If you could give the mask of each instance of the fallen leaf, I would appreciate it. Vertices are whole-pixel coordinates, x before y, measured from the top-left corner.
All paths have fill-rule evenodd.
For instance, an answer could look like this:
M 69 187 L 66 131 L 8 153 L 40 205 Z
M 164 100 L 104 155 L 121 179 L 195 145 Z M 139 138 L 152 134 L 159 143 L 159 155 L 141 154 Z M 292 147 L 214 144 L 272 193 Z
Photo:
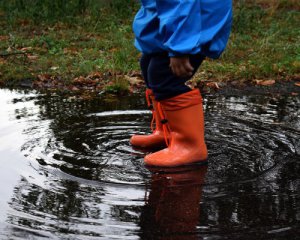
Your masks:
M 0 36 L 0 41 L 4 41 L 9 39 L 9 36 L 3 35 Z
M 189 80 L 185 82 L 185 85 L 191 89 L 194 89 L 197 85 L 196 81 L 190 80 Z
M 140 77 L 138 78 L 143 79 L 143 77 L 140 71 L 131 71 L 129 75 L 127 76 L 132 77 Z
M 126 75 L 124 76 L 127 81 L 132 85 L 138 85 L 142 83 L 144 81 L 139 77 L 131 77 Z
M 255 80 L 253 81 L 257 84 L 255 85 L 268 86 L 275 84 L 276 81 L 274 80 Z
M 23 47 L 25 48 L 21 48 L 20 50 L 26 52 L 27 51 L 31 51 L 32 49 L 32 47 Z
M 300 82 L 296 82 L 295 85 L 299 87 L 300 87 Z
M 88 78 L 97 79 L 102 77 L 102 74 L 99 72 L 93 72 L 89 74 L 88 77 Z
M 7 63 L 6 62 L 6 60 L 2 58 L 0 58 L 0 65 Z
M 77 54 L 78 52 L 79 51 L 75 48 L 65 48 L 63 50 L 65 55 L 66 54 Z
M 29 55 L 28 53 L 27 57 L 29 60 L 34 61 L 38 59 L 38 56 L 36 55 Z
M 74 84 L 76 85 L 85 86 L 83 85 L 88 86 L 86 85 L 92 86 L 90 85 L 94 86 L 98 83 L 97 82 L 96 80 L 91 80 L 93 79 L 86 78 L 82 76 L 78 76 L 80 77 L 75 78 L 73 81 Z
M 292 92 L 291 95 L 294 96 L 298 96 L 299 94 L 295 92 Z
M 80 89 L 75 86 L 72 86 L 71 89 L 73 91 L 78 91 Z
M 52 66 L 50 69 L 54 71 L 60 68 L 57 66 Z
M 51 79 L 51 76 L 48 74 L 39 74 L 37 77 L 39 81 L 43 81 L 41 82 L 47 81 Z
M 206 83 L 206 86 L 210 88 L 216 89 L 220 89 L 219 84 L 216 82 L 210 82 Z
M 112 48 L 108 51 L 112 53 L 119 51 L 118 50 L 120 49 L 116 48 Z
M 23 19 L 18 22 L 18 23 L 23 26 L 28 25 L 30 23 L 29 20 Z

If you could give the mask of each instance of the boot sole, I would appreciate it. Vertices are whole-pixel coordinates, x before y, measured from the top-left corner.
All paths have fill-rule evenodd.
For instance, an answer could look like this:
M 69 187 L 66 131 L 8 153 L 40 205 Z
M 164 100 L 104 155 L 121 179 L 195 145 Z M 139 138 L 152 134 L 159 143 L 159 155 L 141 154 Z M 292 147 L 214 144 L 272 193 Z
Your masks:
M 166 165 L 165 167 L 149 165 L 145 165 L 145 166 L 150 172 L 157 173 L 176 173 L 189 171 L 193 170 L 193 168 L 197 167 L 201 168 L 200 167 L 208 165 L 208 160 L 206 159 L 204 160 L 203 160 L 196 162 L 183 165 L 173 166 L 167 167 Z

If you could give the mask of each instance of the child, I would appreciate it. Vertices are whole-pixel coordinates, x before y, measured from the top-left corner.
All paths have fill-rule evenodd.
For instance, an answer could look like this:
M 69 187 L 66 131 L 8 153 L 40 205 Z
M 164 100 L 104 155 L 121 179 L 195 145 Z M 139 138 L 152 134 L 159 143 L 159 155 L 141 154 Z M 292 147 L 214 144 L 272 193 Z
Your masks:
M 156 125 L 155 131 L 149 135 L 133 135 L 130 141 L 132 145 L 140 147 L 155 147 L 165 144 L 166 148 L 160 151 L 145 156 L 145 164 L 155 166 L 171 167 L 205 161 L 207 157 L 207 150 L 204 138 L 204 120 L 201 94 L 198 89 L 189 88 L 186 83 L 193 75 L 206 57 L 213 58 L 218 58 L 224 50 L 227 43 L 231 27 L 232 15 L 232 0 L 141 0 L 142 5 L 134 20 L 133 29 L 136 37 L 135 45 L 143 54 L 140 62 L 143 76 L 147 87 L 146 94 L 149 107 L 153 106 L 153 114 Z

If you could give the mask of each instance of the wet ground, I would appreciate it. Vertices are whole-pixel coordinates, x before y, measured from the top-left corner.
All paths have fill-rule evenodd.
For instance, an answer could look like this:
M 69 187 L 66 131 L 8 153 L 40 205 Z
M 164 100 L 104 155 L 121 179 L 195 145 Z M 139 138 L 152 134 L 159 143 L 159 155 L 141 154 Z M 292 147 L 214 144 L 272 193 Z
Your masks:
M 1 158 L 0 179 L 0 239 L 157 239 L 210 239 L 299 239 L 300 203 L 300 96 L 282 95 L 271 96 L 261 95 L 250 96 L 216 95 L 206 95 L 204 104 L 206 123 L 206 138 L 209 151 L 209 166 L 194 167 L 177 172 L 160 173 L 152 172 L 143 165 L 143 156 L 147 153 L 130 146 L 128 140 L 132 134 L 140 132 L 147 133 L 151 117 L 148 111 L 144 111 L 144 100 L 141 96 L 85 100 L 81 100 L 74 97 L 65 97 L 54 94 L 49 95 L 31 91 L 13 91 L 1 89 L 0 94 L 0 154 Z

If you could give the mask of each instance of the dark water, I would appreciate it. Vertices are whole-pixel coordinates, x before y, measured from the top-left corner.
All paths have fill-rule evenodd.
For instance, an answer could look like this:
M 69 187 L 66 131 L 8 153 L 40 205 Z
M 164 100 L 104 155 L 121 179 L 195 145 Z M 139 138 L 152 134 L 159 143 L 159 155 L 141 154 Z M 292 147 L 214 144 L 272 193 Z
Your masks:
M 130 135 L 139 132 L 149 132 L 148 125 L 151 116 L 144 108 L 144 101 L 142 97 L 123 97 L 119 99 L 103 99 L 83 100 L 55 95 L 47 95 L 31 92 L 0 90 L 0 154 L 1 158 L 0 179 L 0 239 L 184 239 L 299 239 L 300 205 L 300 97 L 284 96 L 271 97 L 267 96 L 205 96 L 206 137 L 209 150 L 209 163 L 207 167 L 194 167 L 181 172 L 157 173 L 152 172 L 143 165 L 144 152 L 132 149 L 128 141 Z

